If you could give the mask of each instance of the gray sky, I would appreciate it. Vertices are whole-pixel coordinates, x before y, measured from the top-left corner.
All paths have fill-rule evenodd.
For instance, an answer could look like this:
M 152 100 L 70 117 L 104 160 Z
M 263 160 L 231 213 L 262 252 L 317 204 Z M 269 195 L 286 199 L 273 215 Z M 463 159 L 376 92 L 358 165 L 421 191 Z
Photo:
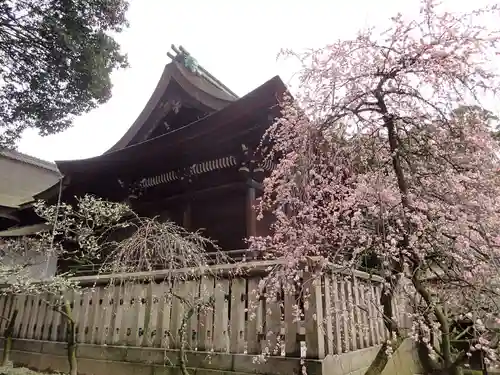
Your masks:
M 165 65 L 170 61 L 166 54 L 172 43 L 185 47 L 202 66 L 238 94 L 242 96 L 278 73 L 286 83 L 296 69 L 293 64 L 277 61 L 276 56 L 281 47 L 292 48 L 317 47 L 339 38 L 350 37 L 357 30 L 365 26 L 379 24 L 398 11 L 416 11 L 419 5 L 418 0 L 355 0 L 343 1 L 321 0 L 211 0 L 170 1 L 162 0 L 132 0 L 128 16 L 131 27 L 118 37 L 123 49 L 129 54 L 131 68 L 113 73 L 113 95 L 109 102 L 95 110 L 77 119 L 72 128 L 61 134 L 42 138 L 32 131 L 27 131 L 19 145 L 19 151 L 50 161 L 86 158 L 101 154 L 114 144 L 135 120 L 152 93 Z M 488 0 L 476 0 L 473 4 L 488 3 Z

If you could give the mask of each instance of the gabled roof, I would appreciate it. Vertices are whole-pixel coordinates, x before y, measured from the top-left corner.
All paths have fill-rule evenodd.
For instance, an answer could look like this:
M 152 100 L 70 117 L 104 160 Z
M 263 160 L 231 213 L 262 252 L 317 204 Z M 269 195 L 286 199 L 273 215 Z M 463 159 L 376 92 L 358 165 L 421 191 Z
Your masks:
M 133 124 L 116 144 L 111 147 L 106 153 L 113 152 L 144 141 L 158 123 L 171 108 L 173 102 L 178 101 L 188 102 L 191 106 L 196 107 L 206 113 L 212 113 L 221 109 L 239 98 L 238 96 L 198 64 L 182 46 L 178 48 L 171 46 L 176 55 L 168 54 L 172 61 L 166 65 L 158 83 L 148 102 Z

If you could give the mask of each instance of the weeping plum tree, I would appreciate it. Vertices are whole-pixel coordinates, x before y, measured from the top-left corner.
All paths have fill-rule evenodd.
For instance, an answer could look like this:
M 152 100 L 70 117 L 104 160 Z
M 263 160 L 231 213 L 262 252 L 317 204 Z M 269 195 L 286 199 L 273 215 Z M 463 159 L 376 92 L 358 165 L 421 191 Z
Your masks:
M 281 116 L 266 134 L 264 143 L 270 146 L 267 157 L 278 165 L 264 183 L 265 190 L 260 205 L 261 213 L 271 212 L 275 218 L 271 236 L 252 238 L 250 244 L 270 257 L 285 259 L 284 267 L 272 269 L 266 281 L 268 286 L 279 286 L 294 273 L 299 277 L 300 264 L 313 257 L 332 262 L 346 270 L 355 270 L 369 255 L 386 280 L 382 299 L 386 326 L 398 343 L 401 331 L 392 317 L 391 303 L 395 287 L 402 289 L 413 302 L 411 335 L 419 344 L 426 373 L 458 374 L 474 352 L 480 352 L 487 363 L 497 363 L 497 335 L 491 326 L 499 316 L 498 295 L 500 291 L 498 261 L 500 254 L 500 183 L 498 145 L 492 137 L 491 118 L 482 108 L 480 99 L 498 92 L 500 80 L 489 59 L 499 54 L 500 30 L 492 30 L 484 25 L 485 19 L 498 16 L 499 10 L 496 5 L 462 14 L 444 12 L 435 0 L 422 0 L 418 17 L 399 14 L 390 19 L 390 26 L 380 34 L 375 28 L 360 30 L 354 39 L 337 41 L 323 48 L 297 53 L 285 51 L 286 55 L 298 58 L 303 67 L 299 74 L 299 92 L 295 99 L 285 98 Z M 384 346 L 367 373 L 379 373 L 387 363 L 389 345 Z M 455 327 L 462 319 L 469 319 L 468 333 Z M 466 345 L 453 345 L 467 336 Z
M 69 279 L 67 274 L 53 275 L 48 268 L 50 259 L 59 255 L 52 243 L 50 235 L 41 234 L 34 237 L 26 237 L 1 240 L 0 245 L 0 280 L 1 284 L 0 295 L 4 297 L 6 306 L 0 319 L 5 322 L 3 354 L 0 366 L 8 365 L 10 361 L 10 355 L 16 320 L 23 312 L 15 297 L 16 295 L 31 296 L 37 296 L 42 303 L 47 304 L 51 308 L 62 313 L 61 306 L 61 295 L 70 290 L 77 290 L 78 286 Z
M 3 239 L 0 245 L 1 254 L 0 261 L 0 279 L 2 283 L 0 294 L 13 298 L 14 309 L 8 310 L 9 315 L 1 318 L 8 322 L 5 334 L 5 347 L 2 365 L 8 364 L 13 334 L 13 325 L 20 308 L 24 307 L 17 304 L 16 296 L 37 296 L 39 301 L 62 316 L 66 326 L 67 354 L 70 375 L 77 375 L 76 340 L 76 324 L 68 296 L 81 291 L 79 283 L 73 279 L 71 272 L 52 274 L 46 268 L 50 259 L 70 260 L 82 264 L 88 264 L 103 257 L 101 243 L 114 228 L 127 226 L 122 220 L 131 210 L 125 205 L 111 203 L 88 196 L 76 200 L 77 204 L 73 206 L 63 203 L 51 206 L 41 201 L 34 204 L 35 213 L 53 229 L 47 232 L 40 232 L 30 236 L 11 239 Z
M 11 239 L 3 239 L 0 245 L 1 254 L 0 261 L 0 278 L 2 282 L 1 295 L 14 297 L 12 309 L 5 309 L 11 313 L 1 319 L 8 321 L 5 336 L 5 347 L 2 365 L 8 363 L 13 334 L 12 329 L 17 314 L 24 311 L 17 309 L 25 307 L 17 304 L 16 296 L 37 296 L 39 301 L 62 316 L 66 328 L 67 356 L 71 375 L 77 375 L 76 342 L 76 323 L 72 312 L 71 303 L 68 297 L 72 294 L 82 292 L 79 283 L 72 278 L 73 274 L 66 272 L 55 275 L 46 268 L 50 259 L 66 260 L 70 259 L 81 264 L 88 264 L 102 257 L 100 243 L 114 227 L 126 225 L 120 222 L 131 210 L 125 205 L 115 204 L 94 198 L 89 195 L 77 200 L 77 204 L 73 206 L 64 203 L 51 206 L 41 201 L 34 204 L 34 211 L 53 229 L 47 232 L 40 232 L 30 236 Z
M 52 229 L 49 235 L 40 232 L 32 238 L 32 247 L 39 248 L 55 249 L 58 260 L 67 261 L 69 260 L 77 264 L 86 265 L 102 260 L 102 244 L 112 230 L 118 226 L 122 227 L 126 225 L 123 221 L 130 211 L 128 206 L 109 202 L 88 195 L 77 199 L 75 205 L 60 203 L 56 205 L 49 205 L 42 201 L 35 202 L 34 207 L 35 213 L 49 225 Z M 66 324 L 67 357 L 70 375 L 76 375 L 78 371 L 76 352 L 77 348 L 76 333 L 76 323 L 69 298 L 69 291 L 80 293 L 81 289 L 79 284 L 71 278 L 71 273 L 67 273 L 58 277 L 64 277 L 72 287 L 61 290 L 58 297 L 48 302 L 55 310 L 61 314 Z
M 170 332 L 162 338 L 165 347 L 169 347 L 173 342 L 177 342 L 179 350 L 177 358 L 182 375 L 189 375 L 186 351 L 197 349 L 189 347 L 190 337 L 192 330 L 189 325 L 192 316 L 212 314 L 215 304 L 213 292 L 206 289 L 205 283 L 200 283 L 200 289 L 186 291 L 181 287 L 191 280 L 199 280 L 203 278 L 218 279 L 220 275 L 210 265 L 228 264 L 232 262 L 224 253 L 219 251 L 215 243 L 198 232 L 190 232 L 170 221 L 159 221 L 155 218 L 146 218 L 134 217 L 126 223 L 126 228 L 130 235 L 119 241 L 109 241 L 107 254 L 100 269 L 101 273 L 110 274 L 109 287 L 124 284 L 163 284 L 163 291 L 161 295 L 153 295 L 152 298 L 164 299 L 168 305 L 177 300 L 182 307 L 180 325 L 176 332 Z M 205 250 L 209 247 L 213 250 L 210 254 Z M 161 277 L 156 273 L 161 269 Z M 164 314 L 163 307 L 158 312 Z M 215 288 L 219 287 L 216 282 Z
M 51 224 L 63 250 L 60 255 L 83 265 L 92 263 L 100 277 L 108 280 L 105 289 L 110 293 L 125 285 L 130 291 L 135 283 L 146 289 L 146 284 L 163 283 L 162 295 L 152 295 L 153 299 L 164 299 L 168 305 L 176 298 L 183 307 L 180 327 L 177 331 L 161 337 L 166 348 L 171 339 L 179 343 L 178 364 L 183 375 L 188 375 L 186 351 L 189 349 L 188 326 L 190 319 L 194 314 L 207 313 L 213 308 L 214 300 L 208 291 L 202 289 L 184 294 L 180 287 L 185 281 L 205 277 L 218 278 L 217 274 L 211 271 L 210 264 L 227 264 L 231 262 L 224 253 L 220 252 L 216 244 L 198 232 L 190 232 L 169 221 L 161 221 L 156 218 L 141 217 L 126 204 L 111 202 L 88 195 L 76 199 L 76 204 L 49 205 L 39 201 L 36 206 L 37 214 Z M 73 319 L 70 303 L 65 300 L 63 314 L 67 320 L 68 358 L 71 374 L 77 374 L 75 328 L 76 323 Z M 141 295 L 133 296 L 134 303 L 141 303 Z M 210 254 L 205 251 L 207 247 L 214 249 Z M 152 337 L 151 332 L 145 332 L 145 337 Z M 160 307 L 160 315 L 164 311 Z

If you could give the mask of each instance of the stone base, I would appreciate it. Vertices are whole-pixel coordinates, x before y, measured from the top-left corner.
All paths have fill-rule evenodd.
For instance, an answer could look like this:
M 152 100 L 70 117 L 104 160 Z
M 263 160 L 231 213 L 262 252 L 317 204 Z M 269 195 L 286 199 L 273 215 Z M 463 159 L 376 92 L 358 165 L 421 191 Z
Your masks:
M 178 351 L 144 347 L 132 347 L 79 344 L 77 351 L 78 365 L 78 372 L 83 375 L 108 375 L 112 374 L 127 375 L 180 375 L 180 369 L 178 365 Z M 187 364 L 191 375 L 243 375 L 254 374 L 277 375 L 302 375 L 301 359 L 297 358 L 271 357 L 264 363 L 254 363 L 254 355 L 199 352 L 187 352 Z M 68 372 L 68 366 L 66 352 L 66 344 L 61 342 L 22 340 L 14 339 L 11 358 L 15 365 L 23 366 L 35 370 L 51 372 Z M 378 346 L 334 356 L 329 355 L 324 360 L 304 360 L 308 375 L 363 375 L 375 357 L 379 348 Z M 411 375 L 413 369 L 405 368 L 411 364 L 396 353 L 384 371 L 382 375 Z M 408 355 L 408 347 L 404 352 Z
M 84 375 L 107 375 L 111 374 L 128 375 L 139 374 L 152 375 L 177 375 L 181 373 L 178 364 L 178 351 L 157 348 L 141 347 L 106 346 L 83 344 L 79 344 L 77 349 L 78 367 L 78 372 Z M 255 364 L 253 355 L 199 352 L 187 352 L 187 364 L 192 375 L 220 375 L 224 373 L 239 374 L 261 374 L 284 375 L 301 374 L 301 368 L 300 359 L 296 358 L 273 357 L 261 364 Z M 22 340 L 14 339 L 12 348 L 11 359 L 15 365 L 24 366 L 35 370 L 51 372 L 51 371 L 68 372 L 68 367 L 66 352 L 66 344 L 61 342 Z M 306 364 L 309 374 L 322 374 L 322 360 L 307 360 Z

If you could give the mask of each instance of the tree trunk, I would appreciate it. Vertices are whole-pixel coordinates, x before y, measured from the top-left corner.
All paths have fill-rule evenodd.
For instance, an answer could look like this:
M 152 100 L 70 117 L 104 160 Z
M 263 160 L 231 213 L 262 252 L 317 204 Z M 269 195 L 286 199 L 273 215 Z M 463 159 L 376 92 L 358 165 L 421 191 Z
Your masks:
M 372 362 L 370 366 L 365 373 L 365 375 L 378 375 L 382 373 L 386 366 L 389 358 L 386 352 L 388 347 L 388 343 L 384 343 L 378 351 L 376 356 Z M 404 339 L 401 336 L 397 336 L 396 341 L 392 343 L 392 351 L 395 352 L 397 351 Z
M 69 375 L 77 375 L 77 359 L 76 352 L 77 348 L 75 330 L 75 324 L 71 314 L 72 313 L 70 303 L 65 300 L 64 307 L 65 316 L 68 322 L 67 331 L 67 356 L 69 367 Z
M 1 366 L 5 366 L 9 363 L 10 359 L 10 354 L 12 347 L 12 341 L 13 337 L 15 320 L 16 320 L 18 314 L 18 310 L 14 310 L 12 317 L 8 321 L 4 336 L 4 346 L 2 362 Z
M 418 272 L 415 272 L 412 277 L 412 282 L 417 292 L 423 299 L 428 307 L 435 315 L 439 323 L 439 327 L 441 334 L 441 355 L 443 359 L 443 364 L 442 369 L 438 370 L 438 374 L 449 375 L 462 375 L 462 370 L 460 366 L 460 355 L 453 361 L 451 346 L 449 321 L 445 311 L 437 304 L 433 301 L 429 292 L 420 281 Z
M 393 313 L 392 308 L 392 304 L 393 294 L 391 290 L 388 294 L 384 290 L 381 295 L 380 301 L 383 308 L 383 319 L 385 327 L 389 331 L 391 339 L 394 333 L 396 336 L 396 341 L 392 343 L 392 349 L 394 353 L 397 350 L 403 341 L 398 325 L 392 318 Z M 382 345 L 373 361 L 365 373 L 365 375 L 377 375 L 381 374 L 387 364 L 389 358 L 386 352 L 389 344 L 387 342 Z
M 196 307 L 191 307 L 184 315 L 182 319 L 181 325 L 179 329 L 179 339 L 180 343 L 179 356 L 179 363 L 182 375 L 191 375 L 187 369 L 185 347 L 187 323 L 193 314 Z

